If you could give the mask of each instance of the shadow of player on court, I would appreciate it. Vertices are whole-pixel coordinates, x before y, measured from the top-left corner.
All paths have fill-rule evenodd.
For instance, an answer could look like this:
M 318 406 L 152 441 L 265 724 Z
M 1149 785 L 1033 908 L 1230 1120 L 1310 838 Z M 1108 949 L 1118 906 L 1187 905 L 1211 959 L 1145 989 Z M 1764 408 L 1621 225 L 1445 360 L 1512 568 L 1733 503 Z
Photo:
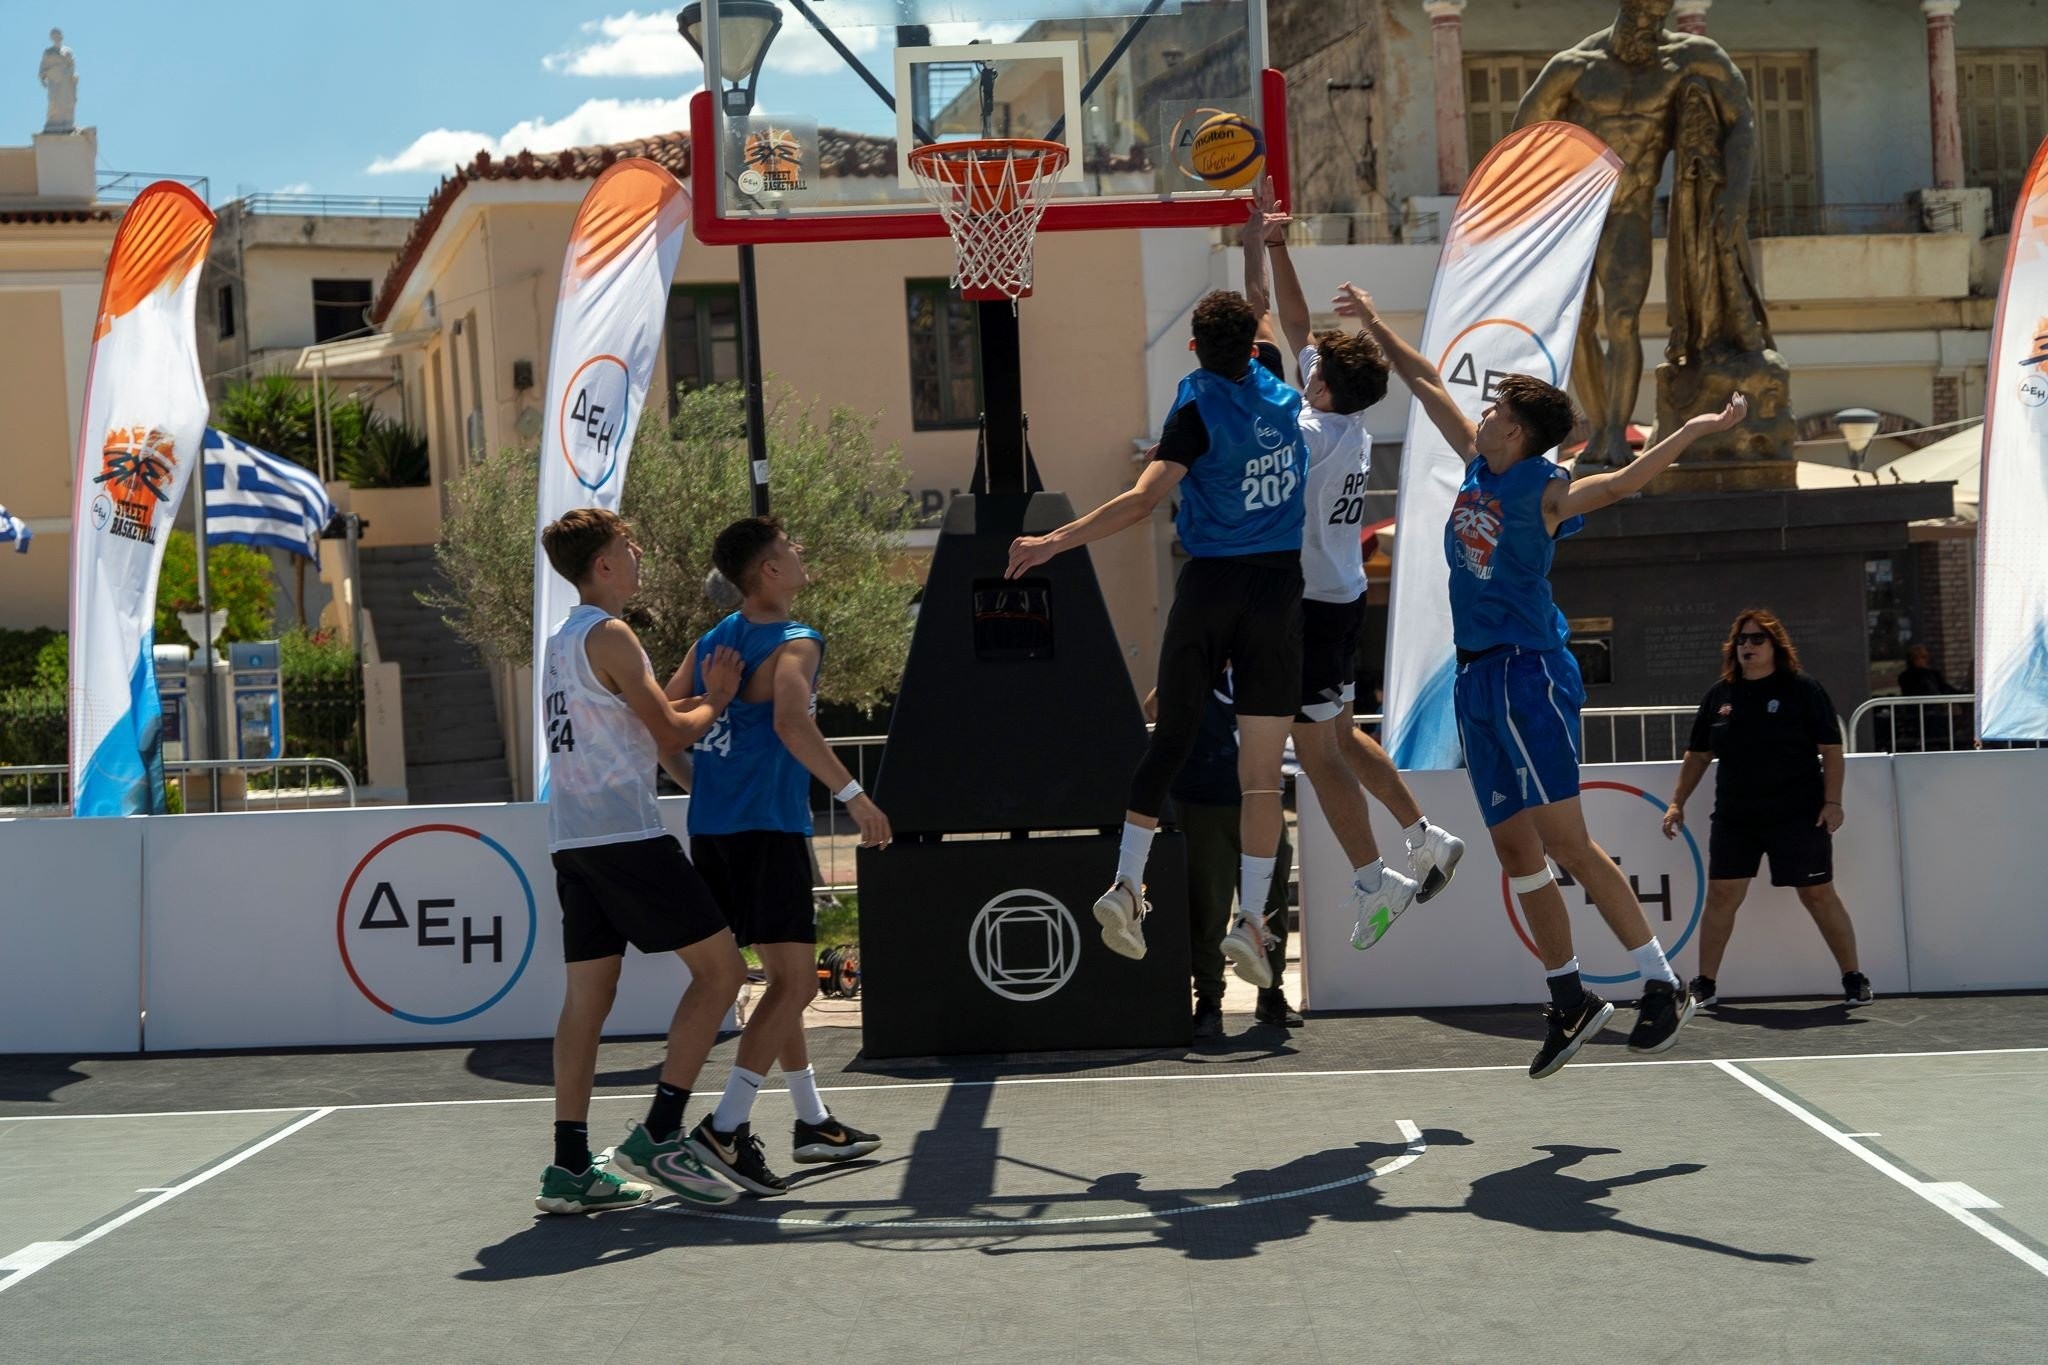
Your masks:
M 1622 1154 L 1619 1149 L 1550 1143 L 1533 1149 L 1549 1155 L 1516 1168 L 1479 1177 L 1474 1181 L 1462 1210 L 1478 1217 L 1546 1233 L 1612 1232 L 1756 1262 L 1794 1265 L 1812 1263 L 1812 1256 L 1757 1252 L 1700 1237 L 1628 1222 L 1618 1209 L 1600 1203 L 1617 1190 L 1697 1173 L 1707 1168 L 1702 1163 L 1684 1162 L 1604 1178 L 1567 1174 L 1567 1170 L 1596 1157 Z M 1453 1209 L 1412 1209 L 1408 1212 L 1449 1212 Z

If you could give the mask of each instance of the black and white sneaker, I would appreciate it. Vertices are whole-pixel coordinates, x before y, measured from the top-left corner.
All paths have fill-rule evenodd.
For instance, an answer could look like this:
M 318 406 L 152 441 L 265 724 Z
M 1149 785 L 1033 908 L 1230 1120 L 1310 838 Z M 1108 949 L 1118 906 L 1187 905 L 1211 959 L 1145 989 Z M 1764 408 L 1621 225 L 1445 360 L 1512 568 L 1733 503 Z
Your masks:
M 1543 1008 L 1548 1029 L 1545 1041 L 1530 1066 L 1529 1073 L 1532 1079 L 1542 1079 L 1554 1074 L 1570 1061 L 1585 1041 L 1603 1028 L 1614 1012 L 1614 1005 L 1591 992 L 1585 992 L 1580 1006 L 1568 1014 L 1553 1005 Z
M 1651 980 L 1644 985 L 1637 1021 L 1627 1042 L 1630 1051 L 1645 1055 L 1661 1053 L 1675 1044 L 1678 1032 L 1697 1010 L 1697 1003 L 1690 988 L 1659 980 Z
M 826 1120 L 818 1125 L 799 1120 L 794 1124 L 792 1158 L 802 1164 L 832 1163 L 853 1160 L 870 1154 L 883 1144 L 879 1136 L 859 1130 L 843 1123 L 828 1113 Z
M 1874 997 L 1871 984 L 1868 978 L 1858 970 L 1843 974 L 1842 981 L 1845 1003 L 1854 1005 L 1872 1002 Z
M 787 1191 L 786 1183 L 766 1165 L 762 1144 L 752 1133 L 750 1124 L 743 1123 L 730 1133 L 721 1133 L 712 1126 L 712 1115 L 706 1115 L 692 1131 L 685 1144 L 705 1166 L 742 1190 L 761 1196 L 779 1195 Z
M 1698 1008 L 1712 1007 L 1718 1004 L 1717 983 L 1714 978 L 1703 976 L 1694 976 L 1688 987 Z

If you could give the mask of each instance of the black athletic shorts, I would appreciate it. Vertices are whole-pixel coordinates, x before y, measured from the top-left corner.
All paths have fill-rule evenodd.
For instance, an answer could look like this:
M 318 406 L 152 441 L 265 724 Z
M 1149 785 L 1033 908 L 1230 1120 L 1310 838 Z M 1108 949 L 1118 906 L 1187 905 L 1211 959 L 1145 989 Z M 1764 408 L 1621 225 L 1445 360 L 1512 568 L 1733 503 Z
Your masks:
M 1225 663 L 1232 667 L 1234 710 L 1239 715 L 1292 717 L 1300 704 L 1302 647 L 1302 578 L 1298 555 L 1279 554 L 1236 558 L 1194 558 L 1182 568 L 1165 631 L 1160 666 L 1162 709 L 1172 680 L 1199 701 L 1213 687 Z
M 1356 700 L 1356 658 L 1367 609 L 1364 595 L 1351 602 L 1338 604 L 1305 599 L 1302 604 L 1303 628 L 1303 655 L 1301 701 L 1297 719 L 1309 722 L 1326 722 L 1339 715 L 1343 706 Z
M 1715 880 L 1750 880 L 1757 875 L 1762 857 L 1768 853 L 1773 887 L 1796 887 L 1821 885 L 1832 881 L 1832 839 L 1826 828 L 1815 823 L 1817 813 L 1731 813 L 1716 809 L 1712 816 L 1709 849 L 1709 878 Z
M 813 877 L 808 840 L 800 834 L 781 831 L 746 831 L 692 836 L 692 849 L 697 866 L 740 945 L 817 942 Z
M 644 953 L 671 952 L 708 938 L 728 927 L 710 892 L 674 836 L 664 835 L 655 838 L 558 850 L 550 856 L 557 873 L 557 892 L 562 912 L 564 961 L 577 962 L 622 955 L 628 942 Z

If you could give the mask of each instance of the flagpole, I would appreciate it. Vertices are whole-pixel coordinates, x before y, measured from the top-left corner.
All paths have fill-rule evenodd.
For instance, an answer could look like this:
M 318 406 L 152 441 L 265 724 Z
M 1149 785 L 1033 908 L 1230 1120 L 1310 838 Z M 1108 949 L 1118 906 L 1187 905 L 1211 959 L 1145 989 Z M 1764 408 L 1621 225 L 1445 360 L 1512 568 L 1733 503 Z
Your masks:
M 207 548 L 206 525 L 207 493 L 204 469 L 205 452 L 202 440 L 199 469 L 195 473 L 194 484 L 196 585 L 200 603 L 201 625 L 199 645 L 203 677 L 205 681 L 203 695 L 206 720 L 206 752 L 197 757 L 212 758 L 222 754 L 218 728 L 218 712 L 213 663 L 210 599 L 207 571 Z

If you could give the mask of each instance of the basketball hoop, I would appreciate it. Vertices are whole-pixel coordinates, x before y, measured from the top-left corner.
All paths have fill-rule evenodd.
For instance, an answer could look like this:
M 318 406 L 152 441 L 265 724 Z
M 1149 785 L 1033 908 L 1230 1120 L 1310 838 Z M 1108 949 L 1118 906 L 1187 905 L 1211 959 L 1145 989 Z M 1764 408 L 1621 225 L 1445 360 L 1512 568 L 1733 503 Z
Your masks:
M 965 299 L 981 301 L 1027 297 L 1032 291 L 1033 241 L 1056 179 L 1069 161 L 1069 149 L 1057 142 L 1027 139 L 987 139 L 920 146 L 909 153 L 908 162 L 925 194 L 942 215 L 956 246 L 956 267 L 953 280 Z

